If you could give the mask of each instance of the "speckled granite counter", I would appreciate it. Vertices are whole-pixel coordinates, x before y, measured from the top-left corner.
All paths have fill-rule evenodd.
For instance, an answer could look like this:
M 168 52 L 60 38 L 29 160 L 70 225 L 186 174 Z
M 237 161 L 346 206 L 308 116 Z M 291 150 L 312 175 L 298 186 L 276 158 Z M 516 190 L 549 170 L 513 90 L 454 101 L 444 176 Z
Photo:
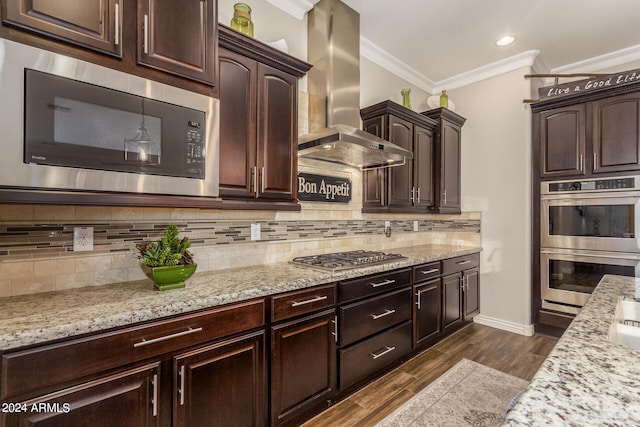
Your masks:
M 479 252 L 479 247 L 437 245 L 425 245 L 394 249 L 393 252 L 403 254 L 407 259 L 381 265 L 334 273 L 296 266 L 286 263 L 196 273 L 187 283 L 187 288 L 164 292 L 154 291 L 151 282 L 147 280 L 73 290 L 6 298 L 0 298 L 0 350 L 6 350 L 155 319 L 221 305 L 336 281 L 452 257 Z
M 605 276 L 581 311 L 576 317 L 531 381 L 530 385 L 517 404 L 507 415 L 503 426 L 618 426 L 623 427 L 640 426 L 640 351 L 608 342 L 608 331 L 620 295 L 634 296 L 636 286 L 640 286 L 640 279 L 617 276 Z

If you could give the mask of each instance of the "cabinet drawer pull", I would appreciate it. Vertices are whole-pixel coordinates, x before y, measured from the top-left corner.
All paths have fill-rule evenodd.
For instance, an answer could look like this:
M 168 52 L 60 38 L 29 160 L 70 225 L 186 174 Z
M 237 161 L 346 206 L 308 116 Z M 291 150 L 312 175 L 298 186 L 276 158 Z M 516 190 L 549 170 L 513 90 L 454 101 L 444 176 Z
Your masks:
M 429 274 L 437 272 L 439 272 L 439 268 L 433 268 L 435 269 L 431 269 L 424 271 L 420 271 L 421 274 Z
M 377 283 L 370 283 L 370 285 L 374 288 L 381 286 L 383 286 L 395 283 L 395 280 L 385 280 L 385 281 Z
M 470 260 L 467 260 L 463 261 L 457 262 L 458 265 L 463 265 L 471 263 L 471 261 Z
M 370 353 L 372 357 L 374 360 L 386 354 L 395 350 L 397 348 L 395 347 L 385 346 L 385 348 L 382 352 L 378 353 Z
M 295 307 L 303 305 L 309 304 L 320 301 L 325 300 L 329 297 L 325 295 L 326 296 L 318 296 L 308 300 L 297 302 L 292 302 L 291 307 Z
M 390 309 L 386 309 L 383 313 L 379 314 L 371 314 L 373 320 L 377 320 L 378 319 L 395 313 L 396 311 L 397 310 Z
M 202 327 L 194 328 L 189 327 L 188 330 L 161 337 L 148 340 L 143 339 L 139 342 L 134 344 L 134 348 L 136 348 L 152 344 L 179 337 L 191 334 L 202 331 L 203 329 Z

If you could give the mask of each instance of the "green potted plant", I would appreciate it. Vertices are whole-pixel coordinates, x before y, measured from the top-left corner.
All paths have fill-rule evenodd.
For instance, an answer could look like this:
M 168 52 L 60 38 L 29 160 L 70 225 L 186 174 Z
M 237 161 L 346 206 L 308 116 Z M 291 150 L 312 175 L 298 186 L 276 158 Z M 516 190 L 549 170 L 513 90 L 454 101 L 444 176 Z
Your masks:
M 159 240 L 155 242 L 144 242 L 137 245 L 138 253 L 138 258 L 141 259 L 141 267 L 146 276 L 153 280 L 155 288 L 159 290 L 167 290 L 181 288 L 185 287 L 185 282 L 195 271 L 197 267 L 193 259 L 193 254 L 187 249 L 191 246 L 188 237 L 178 238 L 178 229 L 176 225 L 168 225 L 165 230 L 165 235 Z

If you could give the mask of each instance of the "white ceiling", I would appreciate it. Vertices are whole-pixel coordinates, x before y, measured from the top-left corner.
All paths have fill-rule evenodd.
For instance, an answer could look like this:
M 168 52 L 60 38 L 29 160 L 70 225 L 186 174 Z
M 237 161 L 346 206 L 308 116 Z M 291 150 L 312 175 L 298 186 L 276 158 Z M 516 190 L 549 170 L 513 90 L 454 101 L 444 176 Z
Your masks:
M 361 39 L 361 55 L 393 71 L 417 86 L 431 92 L 445 85 L 450 89 L 464 84 L 469 78 L 511 64 L 518 68 L 535 59 L 535 71 L 539 73 L 554 72 L 558 73 L 589 72 L 640 59 L 640 0 L 364 0 L 341 0 L 360 13 Z M 494 41 L 504 34 L 514 35 L 517 41 L 506 47 L 497 47 Z M 319 0 L 268 0 L 273 3 L 302 4 L 307 10 Z

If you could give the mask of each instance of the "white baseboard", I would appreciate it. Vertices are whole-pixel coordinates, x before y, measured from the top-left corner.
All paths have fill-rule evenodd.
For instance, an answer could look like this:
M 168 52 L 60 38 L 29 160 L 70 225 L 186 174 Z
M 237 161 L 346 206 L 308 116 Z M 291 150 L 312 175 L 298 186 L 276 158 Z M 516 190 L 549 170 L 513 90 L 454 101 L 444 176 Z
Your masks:
M 526 336 L 532 336 L 534 333 L 534 328 L 533 324 L 528 325 L 511 322 L 500 319 L 484 316 L 480 314 L 474 317 L 473 320 L 476 323 L 515 333 Z

